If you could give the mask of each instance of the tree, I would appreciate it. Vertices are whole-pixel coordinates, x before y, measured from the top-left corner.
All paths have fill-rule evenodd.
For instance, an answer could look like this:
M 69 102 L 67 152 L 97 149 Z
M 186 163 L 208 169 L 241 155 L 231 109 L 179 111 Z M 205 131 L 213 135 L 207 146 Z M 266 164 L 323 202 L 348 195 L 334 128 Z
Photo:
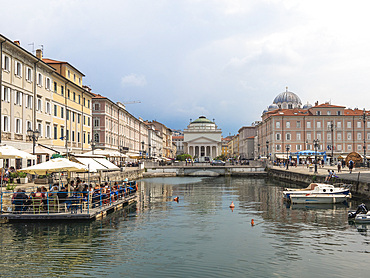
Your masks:
M 176 160 L 181 161 L 185 161 L 185 160 L 190 158 L 191 160 L 192 158 L 192 156 L 188 154 L 180 154 L 182 155 L 177 155 Z

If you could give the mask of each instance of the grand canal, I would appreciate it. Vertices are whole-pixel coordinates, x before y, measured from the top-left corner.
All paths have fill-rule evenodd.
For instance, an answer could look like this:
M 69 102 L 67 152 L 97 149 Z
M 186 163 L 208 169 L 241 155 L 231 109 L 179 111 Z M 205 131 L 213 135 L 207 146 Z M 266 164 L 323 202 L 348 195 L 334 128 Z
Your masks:
M 20 223 L 0 225 L 0 246 L 1 250 L 0 277 L 207 277 L 322 277 L 367 276 L 370 247 L 370 225 L 350 225 L 347 220 L 348 207 L 343 205 L 321 207 L 287 206 L 280 197 L 283 187 L 289 185 L 263 179 L 231 178 L 156 178 L 139 181 L 140 194 L 137 204 L 109 215 L 101 220 L 84 223 Z M 236 204 L 233 212 L 229 207 L 231 200 Z M 179 196 L 179 203 L 172 201 L 174 196 Z M 356 207 L 358 202 L 352 201 L 349 206 Z M 253 218 L 255 226 L 250 225 Z

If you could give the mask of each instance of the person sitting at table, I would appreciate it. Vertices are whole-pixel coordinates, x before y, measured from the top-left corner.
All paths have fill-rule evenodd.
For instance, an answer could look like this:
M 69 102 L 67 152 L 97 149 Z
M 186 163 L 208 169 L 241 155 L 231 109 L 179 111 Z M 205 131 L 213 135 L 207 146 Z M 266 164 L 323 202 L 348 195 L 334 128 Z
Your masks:
M 19 189 L 16 191 L 18 192 L 13 194 L 13 199 L 12 203 L 15 205 L 14 211 L 20 212 L 18 211 L 25 211 L 26 209 L 26 207 L 25 206 L 28 199 L 28 196 L 21 190 L 23 189 Z
M 57 194 L 59 201 L 59 203 L 63 203 L 67 201 L 68 195 L 67 189 L 65 187 L 61 187 L 60 191 Z

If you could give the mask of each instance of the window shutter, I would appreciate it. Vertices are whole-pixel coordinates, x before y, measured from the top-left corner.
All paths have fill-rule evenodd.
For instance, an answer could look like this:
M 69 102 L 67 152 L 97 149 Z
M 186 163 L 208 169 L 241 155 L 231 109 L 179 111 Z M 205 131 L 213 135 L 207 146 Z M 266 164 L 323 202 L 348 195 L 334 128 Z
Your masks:
M 22 106 L 23 98 L 23 93 L 21 92 L 19 92 L 20 96 L 20 101 L 19 105 Z
M 10 103 L 10 88 L 7 88 L 7 102 Z
M 17 92 L 18 91 L 14 90 L 14 104 L 17 104 Z

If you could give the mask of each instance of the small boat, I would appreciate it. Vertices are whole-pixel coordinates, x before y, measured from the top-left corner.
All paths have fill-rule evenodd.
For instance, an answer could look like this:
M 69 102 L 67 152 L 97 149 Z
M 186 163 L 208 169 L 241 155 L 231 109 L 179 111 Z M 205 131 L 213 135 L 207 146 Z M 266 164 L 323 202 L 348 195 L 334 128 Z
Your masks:
M 351 197 L 350 193 L 346 195 L 347 194 L 322 194 L 308 193 L 304 195 L 300 194 L 290 194 L 290 200 L 292 204 L 305 204 L 309 203 L 322 204 L 328 204 L 343 203 L 347 201 L 347 199 Z
M 363 203 L 358 206 L 356 211 L 349 211 L 348 213 L 348 217 L 349 219 L 353 219 L 359 214 L 365 214 L 369 211 L 368 210 L 365 204 Z
M 323 195 L 349 195 L 349 199 L 350 197 L 350 193 L 349 186 L 337 187 L 333 185 L 329 184 L 316 183 L 312 183 L 306 188 L 301 189 L 291 188 L 287 188 L 283 191 L 283 195 L 289 202 L 291 198 L 291 195 L 300 196 L 298 195 L 305 196 L 308 194 Z
M 368 213 L 361 213 L 356 215 L 354 219 L 355 223 L 370 223 L 370 212 L 366 212 Z

